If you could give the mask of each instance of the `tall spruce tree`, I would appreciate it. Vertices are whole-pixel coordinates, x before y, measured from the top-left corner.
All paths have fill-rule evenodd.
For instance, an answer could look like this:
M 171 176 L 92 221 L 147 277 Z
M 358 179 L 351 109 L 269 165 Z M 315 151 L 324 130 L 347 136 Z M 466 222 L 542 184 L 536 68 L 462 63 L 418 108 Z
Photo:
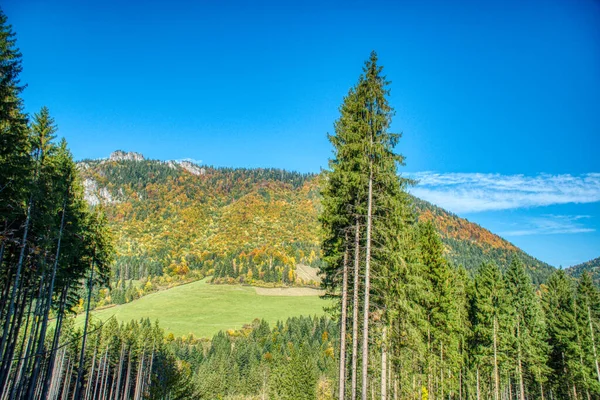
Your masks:
M 516 377 L 521 400 L 534 395 L 540 398 L 544 397 L 543 392 L 544 383 L 548 372 L 546 367 L 549 350 L 547 344 L 545 320 L 541 306 L 540 299 L 536 296 L 533 284 L 520 259 L 514 258 L 505 274 L 507 300 L 510 306 L 511 331 L 509 349 L 510 358 L 517 373 Z
M 478 386 L 486 385 L 490 390 L 492 399 L 499 400 L 502 389 L 501 377 L 506 360 L 506 354 L 508 335 L 508 323 L 509 307 L 506 290 L 502 274 L 498 266 L 493 263 L 484 263 L 479 269 L 475 278 L 474 287 L 473 311 L 472 321 L 474 338 L 473 349 Z
M 549 366 L 552 370 L 550 382 L 552 386 L 553 396 L 560 398 L 579 398 L 578 393 L 585 391 L 582 379 L 580 354 L 581 350 L 578 338 L 578 332 L 574 291 L 573 283 L 563 270 L 557 270 L 550 278 L 547 284 L 547 290 L 543 297 L 543 302 L 548 328 L 548 336 L 550 347 Z
M 458 393 L 458 377 L 460 373 L 461 364 L 460 353 L 460 302 L 458 288 L 455 284 L 454 272 L 443 257 L 443 245 L 432 223 L 426 222 L 420 226 L 419 247 L 427 285 L 427 296 L 424 300 L 424 306 L 427 318 L 426 340 L 428 349 L 427 362 L 427 382 L 428 392 L 438 398 L 444 398 Z
M 382 68 L 377 63 L 377 55 L 373 52 L 364 67 L 358 82 L 349 92 L 340 108 L 340 117 L 335 126 L 335 134 L 328 136 L 334 147 L 334 157 L 330 162 L 330 170 L 327 174 L 323 197 L 324 210 L 321 218 L 325 234 L 323 249 L 324 257 L 327 262 L 322 271 L 325 275 L 324 286 L 333 294 L 341 292 L 340 310 L 352 310 L 352 387 L 351 398 L 356 398 L 358 390 L 356 374 L 358 368 L 359 306 L 362 301 L 362 368 L 361 393 L 364 399 L 368 394 L 368 377 L 371 304 L 371 295 L 378 290 L 371 286 L 371 268 L 376 276 L 381 276 L 384 267 L 389 269 L 389 261 L 395 258 L 393 253 L 400 250 L 397 242 L 403 222 L 409 218 L 408 199 L 404 191 L 406 180 L 398 178 L 397 167 L 404 159 L 393 151 L 400 136 L 388 132 L 393 112 L 387 101 L 389 83 L 382 74 Z M 344 361 L 340 356 L 340 379 L 345 380 Z M 349 304 L 349 289 L 353 290 L 353 302 Z M 340 383 L 340 396 L 344 391 L 344 384 Z M 360 275 L 364 276 L 364 283 L 359 281 Z M 359 300 L 359 285 L 363 295 Z M 350 272 L 350 259 L 354 267 Z M 340 323 L 345 324 L 345 314 Z
M 590 273 L 584 273 L 578 282 L 576 294 L 576 309 L 582 349 L 582 358 L 587 370 L 591 372 L 586 380 L 593 396 L 600 396 L 600 370 L 598 356 L 598 328 L 600 324 L 600 294 L 598 290 L 594 285 Z

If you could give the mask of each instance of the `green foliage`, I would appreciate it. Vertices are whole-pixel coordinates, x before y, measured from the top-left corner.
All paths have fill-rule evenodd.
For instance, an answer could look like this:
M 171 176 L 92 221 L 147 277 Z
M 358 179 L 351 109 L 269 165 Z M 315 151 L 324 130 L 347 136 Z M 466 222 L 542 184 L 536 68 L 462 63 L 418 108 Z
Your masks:
M 566 273 L 576 278 L 581 278 L 586 272 L 591 274 L 592 280 L 597 287 L 600 287 L 600 257 L 591 260 L 565 269 Z
M 179 340 L 172 341 L 170 346 L 187 361 L 195 372 L 195 381 L 198 387 L 197 398 L 204 399 L 231 398 L 242 396 L 249 398 L 266 396 L 272 399 L 317 399 L 319 377 L 335 378 L 334 341 L 338 334 L 337 326 L 325 317 L 313 318 L 309 317 L 290 318 L 284 323 L 279 322 L 272 328 L 264 321 L 256 320 L 239 331 L 221 332 L 214 336 L 208 347 L 201 342 L 190 343 Z

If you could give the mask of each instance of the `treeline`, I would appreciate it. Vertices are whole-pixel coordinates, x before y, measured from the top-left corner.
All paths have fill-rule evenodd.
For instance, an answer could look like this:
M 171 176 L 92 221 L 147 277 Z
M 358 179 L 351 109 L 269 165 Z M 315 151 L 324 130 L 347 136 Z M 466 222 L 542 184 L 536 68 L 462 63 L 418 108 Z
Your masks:
M 589 271 L 595 284 L 600 288 L 600 257 L 588 261 L 565 269 L 568 274 L 576 278 L 580 278 L 584 274 Z
M 600 396 L 600 376 L 597 353 L 600 299 L 588 275 L 577 286 L 561 271 L 556 271 L 537 292 L 523 264 L 515 257 L 508 268 L 499 268 L 496 263 L 485 262 L 470 276 L 464 268 L 452 268 L 444 257 L 444 246 L 431 221 L 418 223 L 405 188 L 410 182 L 397 176 L 397 168 L 403 161 L 402 156 L 393 152 L 400 136 L 388 132 L 393 112 L 388 103 L 388 84 L 373 52 L 357 84 L 350 90 L 341 107 L 334 134 L 330 136 L 335 155 L 326 174 L 321 220 L 324 232 L 323 253 L 325 262 L 323 284 L 329 296 L 339 299 L 336 311 L 340 326 L 340 344 L 338 352 L 337 398 L 464 399 L 590 399 Z
M 70 325 L 62 335 L 65 343 L 57 352 L 47 394 L 47 399 L 190 399 L 195 388 L 191 380 L 192 375 L 189 364 L 183 364 L 176 358 L 167 344 L 163 330 L 159 328 L 157 324 L 153 325 L 147 319 L 118 324 L 113 317 L 103 323 L 91 324 L 86 335 L 88 340 L 83 351 L 81 349 L 81 329 L 74 329 L 70 319 Z M 81 375 L 78 367 L 82 354 L 85 361 Z
M 339 336 L 338 326 L 326 317 L 299 317 L 288 319 L 285 323 L 279 322 L 272 328 L 264 321 L 258 321 L 238 331 L 219 332 L 209 343 L 171 338 L 169 345 L 177 356 L 189 364 L 194 372 L 195 398 L 204 399 L 334 399 L 336 373 L 336 357 L 335 344 Z

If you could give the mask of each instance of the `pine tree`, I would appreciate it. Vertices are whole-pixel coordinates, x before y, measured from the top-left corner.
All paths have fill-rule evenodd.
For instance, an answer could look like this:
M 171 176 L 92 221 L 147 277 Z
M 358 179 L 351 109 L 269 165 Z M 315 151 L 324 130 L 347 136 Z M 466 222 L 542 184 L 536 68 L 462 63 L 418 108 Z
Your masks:
M 422 262 L 424 266 L 423 272 L 427 283 L 427 297 L 424 302 L 424 306 L 427 317 L 427 335 L 426 339 L 428 346 L 428 393 L 435 394 L 439 399 L 458 391 L 458 380 L 449 381 L 448 376 L 458 376 L 460 372 L 461 362 L 459 354 L 460 348 L 460 341 L 459 334 L 461 328 L 459 324 L 460 308 L 458 287 L 454 285 L 455 281 L 453 272 L 443 256 L 443 246 L 432 223 L 428 222 L 420 226 L 419 239 L 419 246 Z
M 577 317 L 579 329 L 581 335 L 582 349 L 582 356 L 587 367 L 592 367 L 593 375 L 589 377 L 589 383 L 590 389 L 596 396 L 600 395 L 600 370 L 598 356 L 598 327 L 600 323 L 600 294 L 598 290 L 594 285 L 590 273 L 584 273 L 577 284 L 576 303 Z
M 543 304 L 547 322 L 550 348 L 549 366 L 552 370 L 551 378 L 552 389 L 555 395 L 561 398 L 577 397 L 578 387 L 582 390 L 581 374 L 580 347 L 578 342 L 576 310 L 573 283 L 562 270 L 558 270 L 548 279 L 547 290 L 543 297 Z
M 331 161 L 323 196 L 324 211 L 321 220 L 325 230 L 323 253 L 326 261 L 324 285 L 333 294 L 344 284 L 344 270 L 349 279 L 349 256 L 353 255 L 352 280 L 346 279 L 347 286 L 342 289 L 342 298 L 348 299 L 348 292 L 351 286 L 353 291 L 352 312 L 352 398 L 356 397 L 357 392 L 358 314 L 359 303 L 362 299 L 362 381 L 361 392 L 364 399 L 368 394 L 368 379 L 370 328 L 371 298 L 378 290 L 375 283 L 371 285 L 371 269 L 378 282 L 385 282 L 394 278 L 388 274 L 395 269 L 389 266 L 392 259 L 397 265 L 400 260 L 396 253 L 401 250 L 397 239 L 401 234 L 402 225 L 409 219 L 408 200 L 404 190 L 407 180 L 397 178 L 397 165 L 402 163 L 403 157 L 393 152 L 400 136 L 388 132 L 393 112 L 388 103 L 389 85 L 382 73 L 382 69 L 377 63 L 377 54 L 372 53 L 370 59 L 366 62 L 358 82 L 348 93 L 340 110 L 341 115 L 335 126 L 335 135 L 328 136 L 334 147 L 335 158 Z M 365 275 L 363 285 L 358 279 L 360 275 Z M 364 295 L 359 299 L 359 284 Z M 364 274 L 359 271 L 364 265 Z
M 484 263 L 480 268 L 475 278 L 472 321 L 474 337 L 474 348 L 475 365 L 478 377 L 484 373 L 491 378 L 491 389 L 494 400 L 499 400 L 501 389 L 501 380 L 502 370 L 506 361 L 506 349 L 508 337 L 508 307 L 506 290 L 501 271 L 495 263 Z
M 519 388 L 520 398 L 525 399 L 528 392 L 533 391 L 537 396 L 542 397 L 543 387 L 548 372 L 546 367 L 548 354 L 545 322 L 540 300 L 536 295 L 531 280 L 520 259 L 514 258 L 505 274 L 507 301 L 510 306 L 510 315 L 512 331 L 510 337 L 510 358 L 517 372 L 517 379 Z M 527 388 L 527 382 L 538 383 Z

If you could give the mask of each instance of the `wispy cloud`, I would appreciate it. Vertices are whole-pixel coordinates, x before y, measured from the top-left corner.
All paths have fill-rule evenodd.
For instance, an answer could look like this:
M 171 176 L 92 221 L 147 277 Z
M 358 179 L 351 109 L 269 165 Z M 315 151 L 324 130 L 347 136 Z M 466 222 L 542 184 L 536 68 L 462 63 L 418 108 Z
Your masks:
M 410 190 L 414 195 L 456 213 L 471 213 L 495 210 L 502 210 L 572 203 L 590 203 L 600 201 L 600 173 L 591 173 L 580 175 L 563 174 L 559 175 L 541 174 L 535 176 L 468 173 L 447 173 L 421 172 L 408 175 L 412 178 L 418 180 L 419 184 Z
M 533 218 L 529 218 L 522 228 L 517 230 L 503 232 L 499 233 L 504 236 L 546 235 L 551 234 L 568 234 L 594 232 L 596 229 L 587 228 L 582 224 L 581 220 L 590 218 L 592 216 L 586 215 L 555 215 L 549 214 Z

